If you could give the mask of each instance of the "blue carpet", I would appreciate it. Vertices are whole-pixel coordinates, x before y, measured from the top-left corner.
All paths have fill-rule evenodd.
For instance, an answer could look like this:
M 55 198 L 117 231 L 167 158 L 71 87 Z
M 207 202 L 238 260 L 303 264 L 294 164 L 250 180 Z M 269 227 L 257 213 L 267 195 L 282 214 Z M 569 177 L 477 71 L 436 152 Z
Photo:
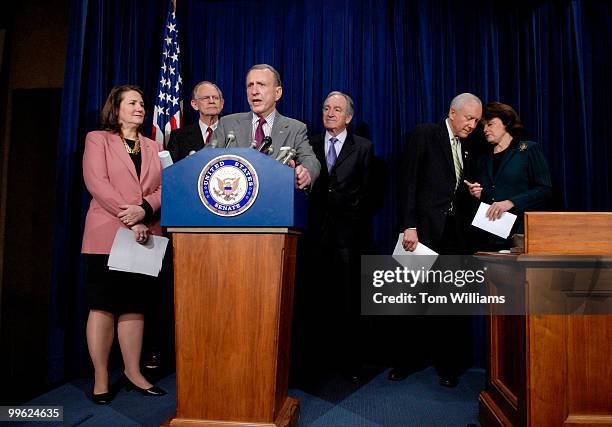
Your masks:
M 405 381 L 393 382 L 387 380 L 388 371 L 374 371 L 367 381 L 360 385 L 351 384 L 340 377 L 328 378 L 314 385 L 291 389 L 288 394 L 300 400 L 300 418 L 299 427 L 400 427 L 417 426 L 464 427 L 471 423 L 477 424 L 478 414 L 478 394 L 484 385 L 484 370 L 471 370 L 462 376 L 459 386 L 453 389 L 441 388 L 437 382 L 437 376 L 432 367 L 410 375 Z M 172 415 L 175 409 L 175 375 L 170 375 L 156 383 L 169 392 L 167 396 L 156 398 L 146 397 L 134 392 L 120 391 L 109 406 L 97 406 L 88 399 L 92 384 L 91 380 L 79 379 L 51 391 L 27 403 L 31 405 L 64 405 L 64 423 L 44 423 L 44 425 L 89 426 L 158 426 Z M 42 423 L 11 423 L 12 424 L 38 426 Z

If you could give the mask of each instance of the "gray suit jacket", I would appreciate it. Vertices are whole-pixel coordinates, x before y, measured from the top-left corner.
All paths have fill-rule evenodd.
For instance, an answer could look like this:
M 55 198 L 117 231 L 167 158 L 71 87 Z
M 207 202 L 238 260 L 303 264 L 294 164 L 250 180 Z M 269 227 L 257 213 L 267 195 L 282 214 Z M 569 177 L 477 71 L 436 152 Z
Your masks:
M 288 146 L 296 149 L 297 152 L 296 161 L 304 166 L 309 172 L 313 183 L 319 175 L 321 166 L 314 153 L 307 137 L 306 125 L 300 121 L 283 116 L 277 110 L 270 136 L 274 150 L 273 158 L 277 154 L 282 146 Z M 221 145 L 224 144 L 225 138 L 228 131 L 233 131 L 236 137 L 238 147 L 243 147 L 247 148 L 251 146 L 252 138 L 252 124 L 253 112 L 238 113 L 225 116 L 220 119 L 219 124 L 215 132 L 215 136 Z

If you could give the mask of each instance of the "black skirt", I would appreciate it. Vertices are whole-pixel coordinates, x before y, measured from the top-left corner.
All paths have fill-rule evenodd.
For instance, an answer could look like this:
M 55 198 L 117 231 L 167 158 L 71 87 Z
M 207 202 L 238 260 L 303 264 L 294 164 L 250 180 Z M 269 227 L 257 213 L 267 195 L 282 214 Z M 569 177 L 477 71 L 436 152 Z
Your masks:
M 152 299 L 158 294 L 159 278 L 141 274 L 109 270 L 107 265 L 109 256 L 102 254 L 85 254 L 86 282 L 86 293 L 89 309 L 106 311 L 118 315 L 126 313 L 144 313 L 149 310 Z

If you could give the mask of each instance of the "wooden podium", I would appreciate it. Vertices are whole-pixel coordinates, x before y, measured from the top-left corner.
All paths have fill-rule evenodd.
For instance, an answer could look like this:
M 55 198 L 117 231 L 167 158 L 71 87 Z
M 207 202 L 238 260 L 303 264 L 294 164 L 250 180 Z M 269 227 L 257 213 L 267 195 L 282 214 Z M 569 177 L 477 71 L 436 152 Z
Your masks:
M 291 169 L 251 149 L 205 149 L 164 170 L 163 176 L 162 221 L 172 236 L 174 264 L 177 401 L 176 416 L 169 421 L 170 426 L 205 426 L 280 427 L 296 425 L 299 414 L 299 402 L 287 396 L 292 312 L 298 228 L 303 227 L 305 211 L 301 194 L 294 190 L 294 177 Z M 214 190 L 225 209 L 250 191 L 252 204 L 237 215 L 216 212 L 211 194 Z M 251 187 L 240 188 L 233 181 L 242 173 Z M 239 163 L 235 170 L 230 169 L 235 161 Z
M 489 316 L 487 328 L 487 387 L 480 395 L 480 422 L 482 426 L 612 426 L 612 314 L 598 315 L 561 314 L 555 315 Z M 541 267 L 549 263 L 562 266 L 568 255 L 596 255 L 601 262 L 608 263 L 612 261 L 612 213 L 536 213 L 526 213 L 525 224 L 525 255 L 483 255 L 489 266 L 493 290 L 518 292 L 524 298 L 527 305 L 536 303 L 539 288 L 555 286 L 561 278 L 558 269 Z M 608 267 L 597 279 L 601 282 L 600 303 L 609 305 L 612 297 L 612 276 Z M 571 304 L 572 295 L 560 292 L 562 303 Z

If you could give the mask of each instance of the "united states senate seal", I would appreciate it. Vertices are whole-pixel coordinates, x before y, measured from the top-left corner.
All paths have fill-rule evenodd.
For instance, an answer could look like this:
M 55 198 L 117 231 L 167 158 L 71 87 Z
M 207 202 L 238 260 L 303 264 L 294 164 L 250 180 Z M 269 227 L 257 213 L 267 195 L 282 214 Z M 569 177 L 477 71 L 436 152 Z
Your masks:
M 255 168 L 245 159 L 239 156 L 231 155 L 223 155 L 214 158 L 204 166 L 199 176 L 198 185 L 199 194 L 202 202 L 207 209 L 219 216 L 237 216 L 250 208 L 256 199 L 258 191 L 258 178 Z

